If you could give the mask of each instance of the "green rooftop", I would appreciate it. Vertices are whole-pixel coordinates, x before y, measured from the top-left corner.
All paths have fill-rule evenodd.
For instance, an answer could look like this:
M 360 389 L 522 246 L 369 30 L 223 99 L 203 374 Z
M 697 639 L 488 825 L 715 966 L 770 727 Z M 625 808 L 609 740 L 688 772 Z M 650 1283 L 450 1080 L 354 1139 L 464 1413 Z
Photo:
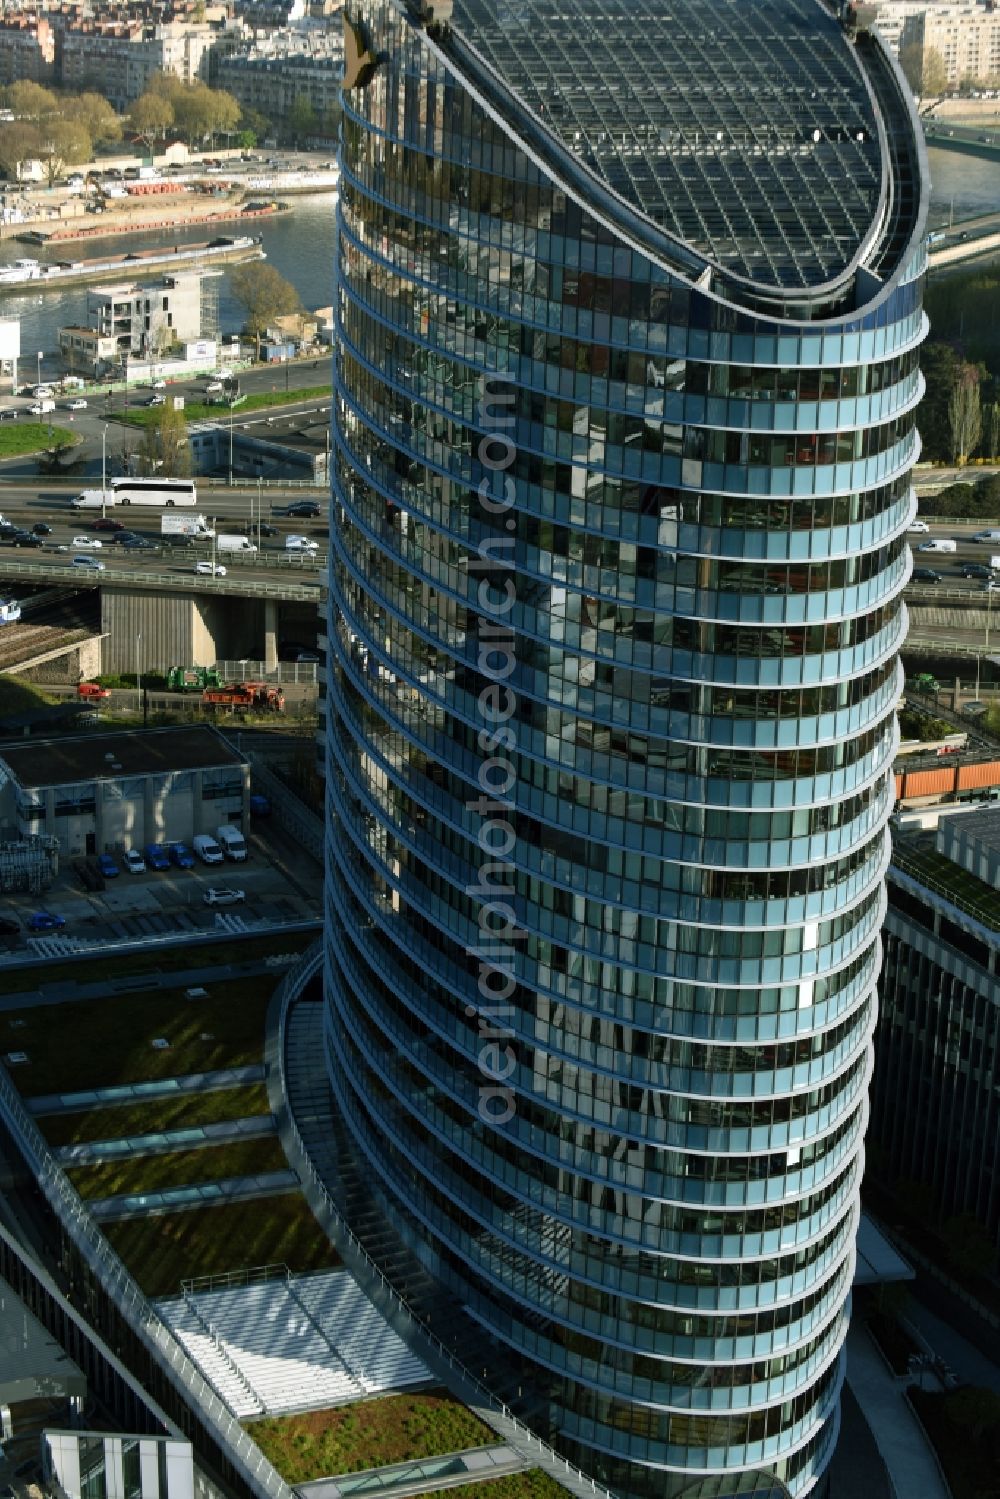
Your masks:
M 1000 932 L 1000 892 L 936 850 L 932 832 L 915 835 L 895 835 L 893 841 L 892 866 L 916 880 L 933 892 L 987 927 Z

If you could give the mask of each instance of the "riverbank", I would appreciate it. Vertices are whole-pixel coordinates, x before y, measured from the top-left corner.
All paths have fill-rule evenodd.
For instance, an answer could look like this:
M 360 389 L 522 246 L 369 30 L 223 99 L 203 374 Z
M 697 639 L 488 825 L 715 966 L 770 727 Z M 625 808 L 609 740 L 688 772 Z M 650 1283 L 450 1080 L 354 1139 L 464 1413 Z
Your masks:
M 85 222 L 77 219 L 61 221 L 46 217 L 37 217 L 6 227 L 6 238 L 20 241 L 24 234 L 35 232 L 47 235 L 45 243 L 51 245 L 118 237 L 130 233 L 166 232 L 219 222 L 246 222 L 290 211 L 284 202 L 251 200 L 241 194 L 221 203 L 214 198 L 170 200 L 168 212 L 163 200 L 121 200 L 121 205 Z
M 57 289 L 103 280 L 110 276 L 127 275 L 130 279 L 188 264 L 198 269 L 206 260 L 222 264 L 265 258 L 259 243 L 249 235 L 179 247 L 153 249 L 121 255 L 47 265 L 40 262 L 20 273 L 15 270 L 0 271 L 0 295 Z

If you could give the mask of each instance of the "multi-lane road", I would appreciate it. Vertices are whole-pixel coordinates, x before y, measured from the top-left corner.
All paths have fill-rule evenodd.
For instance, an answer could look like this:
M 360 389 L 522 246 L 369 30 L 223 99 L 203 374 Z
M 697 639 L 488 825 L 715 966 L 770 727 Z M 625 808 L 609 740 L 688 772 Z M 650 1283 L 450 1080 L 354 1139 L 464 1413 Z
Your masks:
M 0 486 L 0 508 L 4 518 L 27 530 L 40 521 L 52 527 L 39 548 L 14 548 L 0 543 L 0 591 L 13 592 L 37 570 L 51 583 L 54 569 L 78 585 L 93 584 L 115 573 L 147 572 L 161 580 L 167 574 L 190 587 L 197 561 L 212 557 L 211 543 L 171 545 L 160 535 L 161 509 L 135 506 L 108 512 L 152 544 L 149 550 L 130 549 L 114 544 L 113 532 L 94 530 L 97 511 L 74 511 L 70 504 L 81 483 L 43 480 L 30 484 L 15 482 Z M 195 511 L 217 521 L 219 531 L 247 535 L 260 549 L 255 557 L 216 552 L 216 561 L 227 568 L 228 577 L 252 582 L 318 585 L 327 559 L 327 502 L 320 493 L 264 490 L 250 484 L 243 486 L 201 488 Z M 292 533 L 316 540 L 319 549 L 312 554 L 288 553 L 284 542 Z M 305 497 L 321 506 L 317 518 L 290 518 L 283 511 Z M 88 554 L 103 563 L 106 571 L 89 573 L 73 565 L 73 556 Z M 82 536 L 102 542 L 100 548 L 89 549 L 73 543 Z M 259 536 L 258 523 L 276 527 L 277 536 Z M 213 577 L 201 577 L 197 585 L 213 588 Z

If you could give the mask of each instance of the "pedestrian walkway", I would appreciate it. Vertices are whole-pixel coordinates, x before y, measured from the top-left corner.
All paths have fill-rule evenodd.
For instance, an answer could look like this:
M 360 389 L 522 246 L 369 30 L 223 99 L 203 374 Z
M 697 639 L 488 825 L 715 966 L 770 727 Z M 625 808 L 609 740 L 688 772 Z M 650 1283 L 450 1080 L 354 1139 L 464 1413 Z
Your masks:
M 56 1158 L 63 1169 L 136 1156 L 162 1155 L 182 1150 L 186 1152 L 219 1145 L 229 1141 L 273 1136 L 277 1131 L 273 1115 L 263 1114 L 198 1126 L 190 1126 L 180 1129 L 72 1144 L 55 1149 Z
M 211 1207 L 236 1201 L 276 1196 L 300 1191 L 299 1179 L 292 1170 L 280 1170 L 252 1176 L 229 1178 L 173 1189 L 137 1194 L 124 1194 L 107 1198 L 88 1200 L 86 1207 L 97 1222 L 119 1221 Z
M 847 1378 L 888 1470 L 896 1494 L 902 1499 L 952 1499 L 939 1469 L 936 1458 L 922 1427 L 904 1397 L 903 1384 L 888 1369 L 863 1324 L 853 1320 L 847 1339 Z
M 194 1093 L 215 1091 L 261 1083 L 265 1076 L 265 1068 L 258 1063 L 245 1066 L 215 1070 L 129 1084 L 124 1084 L 64 1094 L 41 1095 L 25 1100 L 26 1107 L 36 1117 L 77 1112 L 86 1112 L 99 1107 L 121 1105 Z

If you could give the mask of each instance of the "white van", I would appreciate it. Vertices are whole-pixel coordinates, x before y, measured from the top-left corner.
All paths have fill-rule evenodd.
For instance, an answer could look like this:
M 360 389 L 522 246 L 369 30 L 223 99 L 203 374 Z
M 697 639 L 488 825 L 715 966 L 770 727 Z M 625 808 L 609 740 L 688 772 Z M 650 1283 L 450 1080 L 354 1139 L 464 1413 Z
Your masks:
M 216 829 L 216 839 L 226 858 L 230 859 L 236 862 L 244 862 L 247 858 L 247 848 L 241 830 L 234 825 L 222 825 Z
M 975 543 L 991 544 L 995 545 L 1000 544 L 1000 529 L 989 529 L 976 533 L 971 537 L 971 541 Z
M 921 543 L 916 550 L 920 552 L 955 553 L 957 549 L 957 542 L 953 539 L 938 538 Z
M 193 837 L 192 847 L 195 853 L 200 860 L 207 865 L 216 865 L 224 862 L 224 854 L 218 843 L 210 835 L 203 834 Z

